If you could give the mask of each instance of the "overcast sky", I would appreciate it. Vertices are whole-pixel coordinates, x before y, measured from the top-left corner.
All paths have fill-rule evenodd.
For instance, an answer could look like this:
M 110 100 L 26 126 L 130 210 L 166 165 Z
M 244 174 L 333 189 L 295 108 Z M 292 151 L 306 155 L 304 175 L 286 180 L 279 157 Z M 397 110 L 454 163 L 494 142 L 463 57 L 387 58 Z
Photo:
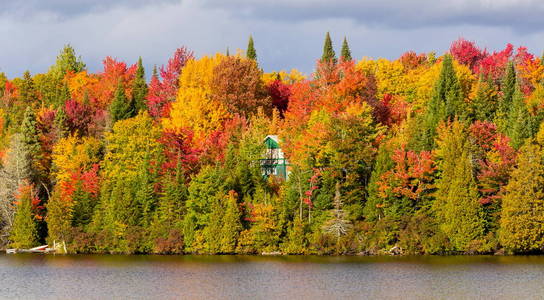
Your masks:
M 441 53 L 447 50 L 451 42 L 461 36 L 474 41 L 490 50 L 502 49 L 507 42 L 527 46 L 531 52 L 541 54 L 544 46 L 544 0 L 451 0 L 447 1 L 423 0 L 180 0 L 0 0 L 0 71 L 6 72 L 9 77 L 19 76 L 28 68 L 32 73 L 45 72 L 65 43 L 70 43 L 82 57 L 91 71 L 101 70 L 101 60 L 108 55 L 133 64 L 141 55 L 147 67 L 164 64 L 176 48 L 184 45 L 195 51 L 197 56 L 222 52 L 229 46 L 231 53 L 246 47 L 248 36 L 253 35 L 260 65 L 267 71 L 296 68 L 306 73 L 312 72 L 315 61 L 321 54 L 324 35 L 329 30 L 338 54 L 343 37 L 347 36 L 354 57 L 360 60 L 362 56 L 396 58 L 407 50 L 422 52 L 436 51 Z

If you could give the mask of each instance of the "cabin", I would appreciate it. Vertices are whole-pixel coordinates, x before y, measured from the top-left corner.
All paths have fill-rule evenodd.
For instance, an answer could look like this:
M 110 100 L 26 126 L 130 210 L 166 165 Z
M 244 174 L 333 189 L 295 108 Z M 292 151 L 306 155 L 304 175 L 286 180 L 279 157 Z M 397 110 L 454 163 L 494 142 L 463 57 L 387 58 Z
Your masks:
M 263 158 L 260 161 L 263 176 L 268 177 L 272 175 L 285 179 L 289 176 L 290 168 L 287 160 L 285 159 L 283 151 L 281 150 L 280 143 L 279 139 L 277 135 L 267 135 L 264 140 L 264 144 L 266 148 Z

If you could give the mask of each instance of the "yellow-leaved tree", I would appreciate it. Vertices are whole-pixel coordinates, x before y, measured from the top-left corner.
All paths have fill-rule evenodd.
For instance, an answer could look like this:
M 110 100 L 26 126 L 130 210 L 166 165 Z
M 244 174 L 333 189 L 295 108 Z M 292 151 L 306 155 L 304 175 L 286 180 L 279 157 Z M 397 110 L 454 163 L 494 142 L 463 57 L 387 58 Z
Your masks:
M 221 128 L 223 122 L 228 116 L 225 105 L 212 100 L 212 85 L 214 73 L 214 68 L 221 63 L 224 58 L 220 53 L 212 57 L 205 56 L 197 60 L 192 60 L 187 63 L 180 77 L 179 86 L 180 86 L 176 100 L 172 105 L 169 116 L 163 119 L 162 122 L 164 129 L 178 131 L 184 129 L 189 129 L 194 132 L 194 136 L 196 140 L 202 139 L 212 132 Z

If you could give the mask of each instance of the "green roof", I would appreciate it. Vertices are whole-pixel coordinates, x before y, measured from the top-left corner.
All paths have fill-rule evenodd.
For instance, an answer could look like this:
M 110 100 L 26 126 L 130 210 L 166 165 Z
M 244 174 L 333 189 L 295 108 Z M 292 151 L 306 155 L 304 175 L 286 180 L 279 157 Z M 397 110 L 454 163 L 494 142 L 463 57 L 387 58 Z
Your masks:
M 267 137 L 264 142 L 268 150 L 269 149 L 279 149 L 280 147 L 277 141 L 276 141 L 272 138 L 271 137 Z

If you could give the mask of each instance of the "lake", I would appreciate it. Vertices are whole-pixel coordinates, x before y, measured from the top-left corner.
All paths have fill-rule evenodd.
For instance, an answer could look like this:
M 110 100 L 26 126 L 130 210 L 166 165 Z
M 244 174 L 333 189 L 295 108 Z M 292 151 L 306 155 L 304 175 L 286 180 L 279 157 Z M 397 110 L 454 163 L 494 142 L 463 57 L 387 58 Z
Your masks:
M 242 256 L 174 256 L 60 255 L 19 254 L 15 255 L 0 255 L 0 297 L 14 299 L 250 299 L 379 299 L 542 299 L 544 295 L 544 257 L 532 256 L 515 257 L 487 256 L 456 256 L 444 257 L 432 256 L 410 257 L 264 257 Z

